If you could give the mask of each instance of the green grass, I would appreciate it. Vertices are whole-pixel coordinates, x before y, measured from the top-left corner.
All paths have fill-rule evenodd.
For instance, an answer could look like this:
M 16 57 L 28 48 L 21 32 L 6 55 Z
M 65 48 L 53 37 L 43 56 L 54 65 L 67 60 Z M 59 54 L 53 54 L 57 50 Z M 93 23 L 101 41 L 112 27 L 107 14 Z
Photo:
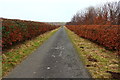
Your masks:
M 109 51 L 105 49 L 105 48 L 98 45 L 86 39 L 82 38 L 75 34 L 73 34 L 75 33 L 71 31 L 66 28 L 67 33 L 75 47 L 81 59 L 86 66 L 86 67 L 90 73 L 93 78 L 112 78 L 111 74 L 109 73 L 107 73 L 107 71 L 111 71 L 113 72 L 120 73 L 119 63 L 118 58 L 117 52 Z
M 2 57 L 0 53 L 0 80 L 2 77 Z
M 25 42 L 16 46 L 5 52 L 3 53 L 5 54 L 2 54 L 3 59 L 2 72 L 2 76 L 6 76 L 8 73 L 9 72 L 18 64 L 20 63 L 34 51 L 42 44 L 44 43 L 42 42 L 44 42 L 54 34 L 58 29 L 54 30 L 53 30 L 49 32 L 43 34 L 31 40 Z

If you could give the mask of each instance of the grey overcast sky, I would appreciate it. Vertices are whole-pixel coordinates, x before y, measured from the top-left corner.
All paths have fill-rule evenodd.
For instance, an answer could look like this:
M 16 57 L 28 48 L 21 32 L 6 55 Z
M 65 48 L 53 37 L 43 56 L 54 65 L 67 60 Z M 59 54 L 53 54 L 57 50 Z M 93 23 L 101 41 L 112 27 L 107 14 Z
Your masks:
M 14 19 L 19 19 L 28 20 L 44 22 L 66 22 L 70 21 L 72 17 L 76 12 L 84 9 L 90 6 L 97 6 L 104 3 L 109 2 L 118 1 L 120 0 L 0 0 L 0 17 Z

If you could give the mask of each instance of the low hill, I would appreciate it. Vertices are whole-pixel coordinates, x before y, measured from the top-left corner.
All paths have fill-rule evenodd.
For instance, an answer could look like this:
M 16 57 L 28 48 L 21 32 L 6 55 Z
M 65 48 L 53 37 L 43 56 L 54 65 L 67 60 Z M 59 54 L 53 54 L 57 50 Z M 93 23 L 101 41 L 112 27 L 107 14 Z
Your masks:
M 54 25 L 65 25 L 67 23 L 65 22 L 46 22 L 46 23 Z

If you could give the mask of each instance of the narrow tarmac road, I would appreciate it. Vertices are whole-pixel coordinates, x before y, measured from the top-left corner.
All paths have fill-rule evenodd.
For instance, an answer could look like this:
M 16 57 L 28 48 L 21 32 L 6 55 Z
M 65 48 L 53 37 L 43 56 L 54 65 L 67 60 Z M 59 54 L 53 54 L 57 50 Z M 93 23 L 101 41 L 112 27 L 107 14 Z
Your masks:
M 40 47 L 20 64 L 10 72 L 6 78 L 91 78 L 87 71 L 84 67 L 77 54 L 73 46 L 73 45 L 68 37 L 67 33 L 65 31 L 64 27 L 62 27 L 49 39 Z

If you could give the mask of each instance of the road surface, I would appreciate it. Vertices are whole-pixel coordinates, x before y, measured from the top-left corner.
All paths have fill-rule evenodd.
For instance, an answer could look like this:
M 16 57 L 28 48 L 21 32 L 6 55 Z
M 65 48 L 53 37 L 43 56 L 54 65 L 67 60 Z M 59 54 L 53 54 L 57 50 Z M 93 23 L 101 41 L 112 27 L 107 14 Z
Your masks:
M 61 27 L 57 32 L 42 45 L 34 52 L 20 64 L 11 71 L 6 78 L 90 78 L 90 76 L 89 74 L 80 60 L 77 53 L 74 48 L 73 45 L 70 40 L 64 28 L 65 27 Z

